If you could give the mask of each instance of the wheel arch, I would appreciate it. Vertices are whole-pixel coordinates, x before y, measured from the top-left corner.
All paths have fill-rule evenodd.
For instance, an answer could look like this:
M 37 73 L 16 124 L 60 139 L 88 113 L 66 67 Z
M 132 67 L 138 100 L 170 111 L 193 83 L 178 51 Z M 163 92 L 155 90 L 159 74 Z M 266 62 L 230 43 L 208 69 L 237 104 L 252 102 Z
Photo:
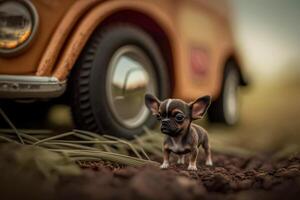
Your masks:
M 98 4 L 87 13 L 76 25 L 70 32 L 71 32 L 61 48 L 60 52 L 61 56 L 54 62 L 53 60 L 53 66 L 48 66 L 51 70 L 51 74 L 61 80 L 65 80 L 74 66 L 76 61 L 79 57 L 82 50 L 86 44 L 89 38 L 95 30 L 96 28 L 113 24 L 114 23 L 125 23 L 135 25 L 148 33 L 149 33 L 160 49 L 161 53 L 165 60 L 170 76 L 171 93 L 174 86 L 174 55 L 176 50 L 175 47 L 177 42 L 176 33 L 171 21 L 167 15 L 154 5 L 146 2 L 118 1 L 108 2 Z M 38 70 L 37 75 L 42 76 L 45 74 Z M 46 58 L 44 63 L 39 64 L 42 66 L 48 64 Z M 49 73 L 49 71 L 45 71 L 45 73 Z

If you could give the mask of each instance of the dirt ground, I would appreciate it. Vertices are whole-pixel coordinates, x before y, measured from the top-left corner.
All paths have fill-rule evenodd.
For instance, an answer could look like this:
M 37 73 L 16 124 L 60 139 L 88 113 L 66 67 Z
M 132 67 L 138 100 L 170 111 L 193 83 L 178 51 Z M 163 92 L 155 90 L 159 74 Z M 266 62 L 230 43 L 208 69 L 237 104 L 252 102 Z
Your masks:
M 210 167 L 203 165 L 204 158 L 200 156 L 197 171 L 186 171 L 187 165 L 177 165 L 173 159 L 170 169 L 162 170 L 157 166 L 128 167 L 106 162 L 82 161 L 75 164 L 59 154 L 35 147 L 9 144 L 11 145 L 0 145 L 0 192 L 2 199 L 55 199 L 90 200 L 103 199 L 107 200 L 114 199 L 185 199 L 299 199 L 300 192 L 300 155 L 296 154 L 280 160 L 271 160 L 265 157 L 257 157 L 245 158 L 217 153 L 213 153 L 214 166 Z M 161 158 L 156 160 L 161 162 Z
M 128 167 L 123 168 L 101 163 L 91 162 L 83 162 L 78 164 L 84 169 L 84 178 L 77 178 L 67 177 L 62 180 L 62 186 L 59 193 L 63 199 L 167 199 L 252 199 L 256 198 L 261 199 L 298 199 L 300 192 L 300 155 L 276 161 L 266 161 L 266 158 L 251 158 L 245 159 L 234 156 L 222 155 L 218 154 L 214 156 L 214 167 L 208 167 L 203 165 L 203 158 L 199 158 L 198 171 L 186 171 L 187 165 L 181 165 L 173 164 L 169 170 L 161 170 L 155 166 L 147 166 L 138 168 Z

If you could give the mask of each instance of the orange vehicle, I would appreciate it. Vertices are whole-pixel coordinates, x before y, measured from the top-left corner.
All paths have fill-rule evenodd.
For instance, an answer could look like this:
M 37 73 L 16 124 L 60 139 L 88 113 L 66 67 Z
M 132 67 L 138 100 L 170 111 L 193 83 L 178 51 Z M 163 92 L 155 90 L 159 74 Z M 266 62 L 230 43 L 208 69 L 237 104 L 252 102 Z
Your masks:
M 143 132 L 144 127 L 151 127 L 156 123 L 144 105 L 144 96 L 146 92 L 155 94 L 162 99 L 169 97 L 180 98 L 188 101 L 203 95 L 212 94 L 213 100 L 208 116 L 211 121 L 224 122 L 228 124 L 235 124 L 238 119 L 238 107 L 237 88 L 241 85 L 246 85 L 246 79 L 235 48 L 229 20 L 230 9 L 227 1 L 205 0 L 80 0 L 22 0 L 8 0 L 0 2 L 0 98 L 13 100 L 26 99 L 50 99 L 59 97 L 68 91 L 71 97 L 69 101 L 76 127 L 83 129 L 100 133 L 104 132 L 121 137 L 130 138 Z

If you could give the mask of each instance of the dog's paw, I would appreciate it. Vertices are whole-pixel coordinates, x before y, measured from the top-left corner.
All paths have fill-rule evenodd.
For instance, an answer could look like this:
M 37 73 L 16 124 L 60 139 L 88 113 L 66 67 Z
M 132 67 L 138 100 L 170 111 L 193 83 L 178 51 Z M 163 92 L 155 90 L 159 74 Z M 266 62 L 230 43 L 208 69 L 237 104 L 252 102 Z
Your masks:
M 167 169 L 169 167 L 169 163 L 163 163 L 160 167 L 160 169 Z
M 208 166 L 213 166 L 212 160 L 210 159 L 206 160 L 206 161 L 205 165 Z
M 195 165 L 189 165 L 187 169 L 190 171 L 197 171 L 197 166 Z

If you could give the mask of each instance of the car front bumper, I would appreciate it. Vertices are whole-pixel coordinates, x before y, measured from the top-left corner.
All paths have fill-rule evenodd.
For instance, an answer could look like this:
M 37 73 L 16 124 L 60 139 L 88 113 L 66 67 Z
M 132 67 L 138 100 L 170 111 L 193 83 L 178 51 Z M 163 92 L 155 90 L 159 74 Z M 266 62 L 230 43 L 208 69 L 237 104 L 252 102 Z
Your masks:
M 0 75 L 0 99 L 15 99 L 38 98 L 52 98 L 57 97 L 63 94 L 66 88 L 66 81 L 59 81 L 56 77 L 40 76 L 15 75 L 14 75 Z

